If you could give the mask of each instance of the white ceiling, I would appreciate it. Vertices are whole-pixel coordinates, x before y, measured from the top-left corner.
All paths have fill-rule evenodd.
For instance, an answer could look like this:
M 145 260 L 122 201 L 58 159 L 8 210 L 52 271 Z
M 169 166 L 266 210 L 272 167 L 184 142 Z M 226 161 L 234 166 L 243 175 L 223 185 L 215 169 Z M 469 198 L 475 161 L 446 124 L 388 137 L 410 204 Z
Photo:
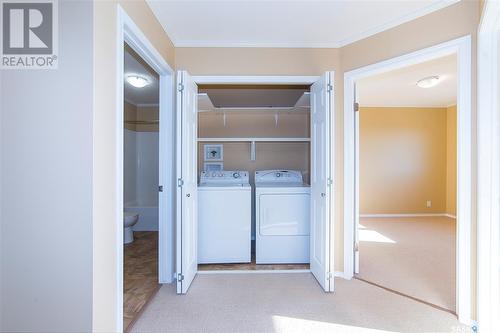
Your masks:
M 377 0 L 352 1 L 345 0 L 315 1 L 281 1 L 277 0 L 257 1 L 211 1 L 205 0 L 197 1 L 147 0 L 151 8 L 176 47 L 340 47 L 440 9 L 459 1 L 459 0 Z
M 356 83 L 357 89 L 358 101 L 361 106 L 379 106 L 394 107 L 398 106 L 415 107 L 445 107 L 456 103 L 457 93 L 457 60 L 455 55 L 452 55 L 430 61 L 396 70 L 369 77 L 365 79 L 360 80 Z M 420 88 L 415 83 L 420 79 L 436 75 L 440 77 L 440 83 L 434 87 L 428 88 Z
M 128 49 L 125 50 L 124 67 L 124 80 L 125 78 L 124 87 L 124 97 L 126 101 L 135 105 L 157 105 L 159 102 L 159 82 L 157 74 L 141 59 L 137 59 L 137 54 L 131 54 Z M 134 87 L 127 82 L 126 81 L 126 77 L 131 74 L 138 75 L 145 77 L 150 81 L 150 84 L 142 88 L 138 88 Z

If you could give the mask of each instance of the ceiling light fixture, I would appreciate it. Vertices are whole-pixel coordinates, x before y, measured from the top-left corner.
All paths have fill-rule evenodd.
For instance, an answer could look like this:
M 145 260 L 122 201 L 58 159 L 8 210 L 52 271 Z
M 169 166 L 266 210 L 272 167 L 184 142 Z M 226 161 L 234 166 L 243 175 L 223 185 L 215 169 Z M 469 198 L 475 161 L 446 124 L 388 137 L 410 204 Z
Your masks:
M 421 79 L 417 81 L 416 85 L 421 88 L 430 88 L 436 86 L 440 81 L 440 77 L 438 76 L 430 76 Z
M 128 83 L 137 88 L 142 88 L 146 86 L 150 83 L 148 79 L 144 77 L 137 75 L 128 75 L 126 79 Z

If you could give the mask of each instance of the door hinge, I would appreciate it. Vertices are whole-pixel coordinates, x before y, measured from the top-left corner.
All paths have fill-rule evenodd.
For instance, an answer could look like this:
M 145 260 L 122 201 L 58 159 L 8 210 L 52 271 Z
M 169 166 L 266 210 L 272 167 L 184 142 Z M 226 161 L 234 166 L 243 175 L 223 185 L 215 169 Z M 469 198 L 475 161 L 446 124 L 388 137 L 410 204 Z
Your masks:
M 184 280 L 184 275 L 179 273 L 178 275 L 177 273 L 177 280 L 180 282 Z
M 158 188 L 159 192 L 163 192 L 163 187 L 161 184 Z
M 359 103 L 355 102 L 354 105 L 354 112 L 358 112 L 359 110 Z
M 184 184 L 184 183 L 183 179 L 179 178 L 178 179 L 178 187 L 182 187 Z
M 327 272 L 327 280 L 331 280 L 334 276 L 332 272 Z
M 359 250 L 359 243 L 357 242 L 355 242 L 354 247 L 354 252 L 358 252 Z
M 178 86 L 178 91 L 180 92 L 184 91 L 184 85 L 181 83 L 179 83 Z
M 333 184 L 333 180 L 330 178 L 328 178 L 327 181 L 327 186 L 331 186 Z
M 327 86 L 327 92 L 329 92 L 333 91 L 333 85 L 329 84 Z

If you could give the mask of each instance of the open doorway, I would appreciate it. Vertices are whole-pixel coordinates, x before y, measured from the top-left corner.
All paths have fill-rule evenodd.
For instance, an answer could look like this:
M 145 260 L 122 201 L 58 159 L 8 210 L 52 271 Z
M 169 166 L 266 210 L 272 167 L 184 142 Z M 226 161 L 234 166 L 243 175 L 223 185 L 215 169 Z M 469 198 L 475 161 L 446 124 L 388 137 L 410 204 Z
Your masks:
M 159 206 L 158 201 L 159 167 L 159 76 L 131 47 L 125 44 L 124 51 L 124 133 L 123 196 L 124 214 L 123 298 L 123 324 L 124 330 L 130 328 L 145 306 L 159 288 L 158 273 Z
M 200 240 L 199 231 L 208 232 L 200 229 L 200 223 L 212 224 L 227 220 L 229 224 L 213 234 L 214 249 L 225 248 L 222 241 L 232 240 L 232 236 L 223 238 L 222 233 L 231 230 L 235 223 L 245 221 L 245 228 L 241 230 L 241 241 L 231 245 L 236 249 L 245 248 L 242 254 L 229 265 L 243 261 L 245 272 L 255 271 L 256 264 L 275 265 L 308 264 L 311 272 L 325 291 L 333 291 L 332 223 L 333 197 L 332 183 L 333 165 L 333 72 L 325 72 L 321 77 L 192 77 L 185 71 L 179 71 L 177 105 L 178 110 L 177 171 L 178 175 L 176 241 L 176 261 L 177 293 L 186 293 L 199 271 L 200 252 L 207 249 Z M 233 89 L 241 94 L 246 86 L 281 85 L 285 93 L 296 94 L 294 101 L 281 105 L 282 113 L 272 107 L 280 101 L 264 100 L 275 93 L 284 93 L 276 88 L 246 90 L 253 98 L 242 96 L 230 102 L 229 110 L 224 110 L 224 102 L 216 102 L 216 95 L 225 88 L 217 89 L 213 85 L 239 85 Z M 255 171 L 253 177 L 256 197 L 261 192 L 256 180 L 274 180 L 272 186 L 263 186 L 262 191 L 271 191 L 265 195 L 273 196 L 274 204 L 257 198 L 252 211 L 252 196 L 249 171 L 255 170 L 258 156 L 268 157 L 269 167 L 281 169 Z M 283 170 L 278 156 L 287 150 L 284 146 L 301 144 L 299 155 L 291 158 L 288 165 L 298 166 L 299 170 Z M 289 121 L 295 118 L 299 120 L 294 134 L 278 133 L 276 129 L 280 121 Z M 310 101 L 304 105 L 310 107 L 310 121 L 306 114 L 291 115 L 302 98 Z M 213 114 L 205 127 L 200 129 L 208 138 L 199 137 L 199 110 L 206 114 Z M 259 250 L 266 248 L 259 240 L 259 236 L 267 237 L 267 254 L 284 256 L 277 259 L 267 257 L 261 261 Z M 253 210 L 255 215 L 255 265 L 251 255 L 252 239 L 251 216 Z M 234 143 L 227 148 L 235 152 L 226 165 L 224 158 L 226 148 L 223 143 Z M 237 190 L 246 204 L 236 203 L 236 195 L 230 195 L 233 190 Z M 261 230 L 258 226 L 263 215 L 271 223 Z M 218 195 L 225 196 L 216 207 L 211 200 Z M 212 216 L 211 221 L 203 221 L 205 210 Z M 280 149 L 272 148 L 266 153 L 266 144 L 273 146 L 282 145 Z M 259 214 L 259 205 L 265 206 L 266 215 Z M 251 112 L 265 112 L 266 116 L 255 117 Z M 293 179 L 293 185 L 286 189 L 283 183 Z M 204 181 L 213 180 L 212 186 L 203 187 Z M 304 183 L 304 177 L 310 178 L 310 186 Z M 308 86 L 294 90 L 291 86 Z M 200 262 L 204 264 L 220 264 L 217 262 Z M 240 165 L 250 170 L 238 170 Z M 232 218 L 228 217 L 229 212 L 235 213 Z M 208 91 L 200 92 L 200 86 Z M 229 165 L 234 170 L 225 170 Z M 222 99 L 230 100 L 229 95 Z M 213 101 L 208 99 L 212 93 Z M 248 104 L 250 99 L 255 105 Z M 200 161 L 199 153 L 204 158 Z
M 456 309 L 456 266 L 457 130 L 457 54 L 447 56 L 361 79 L 356 82 L 356 93 L 359 106 L 357 113 L 358 196 L 357 216 L 358 224 L 356 230 L 358 248 L 355 265 L 356 277 L 454 313 Z
M 114 219 L 116 237 L 113 243 L 116 247 L 116 281 L 115 286 L 116 304 L 116 326 L 120 332 L 124 329 L 124 263 L 125 249 L 124 242 L 126 233 L 124 221 L 125 215 L 125 182 L 125 134 L 126 126 L 138 128 L 142 126 L 155 126 L 155 121 L 158 128 L 157 163 L 156 169 L 150 164 L 153 169 L 157 171 L 157 177 L 149 179 L 157 182 L 154 186 L 157 198 L 157 207 L 149 210 L 157 212 L 157 237 L 153 237 L 157 244 L 153 242 L 148 242 L 152 247 L 157 247 L 156 273 L 156 283 L 169 283 L 173 282 L 174 247 L 173 226 L 176 188 L 174 167 L 175 159 L 175 135 L 174 88 L 174 73 L 164 58 L 151 43 L 124 10 L 118 9 L 118 42 L 116 46 L 116 81 L 117 97 L 114 117 L 116 121 L 115 134 L 116 132 L 114 173 L 116 184 L 114 191 L 116 200 Z M 125 101 L 125 85 L 129 83 L 125 69 L 125 62 L 128 56 L 127 52 L 131 55 L 135 54 L 135 61 L 145 68 L 149 66 L 146 75 L 154 76 L 157 80 L 158 109 L 156 118 L 150 116 L 145 118 L 145 123 L 135 122 L 137 118 L 127 119 L 128 124 L 125 123 L 126 108 Z M 136 77 L 129 80 L 140 86 L 145 83 Z M 147 188 L 152 188 L 154 184 L 150 184 Z M 151 106 L 146 103 L 141 106 Z M 140 224 L 139 217 L 136 225 Z
M 470 35 L 394 58 L 360 68 L 345 73 L 344 82 L 344 273 L 347 278 L 353 277 L 358 267 L 359 248 L 358 229 L 360 208 L 359 165 L 359 112 L 354 111 L 359 108 L 356 93 L 356 84 L 361 80 L 372 76 L 394 71 L 449 56 L 456 56 L 456 74 L 457 78 L 456 91 L 456 167 L 456 233 L 455 288 L 456 302 L 454 311 L 462 323 L 471 324 L 471 240 L 472 210 L 473 202 L 471 193 L 473 176 L 472 167 L 472 127 L 471 104 L 471 40 Z M 425 78 L 420 85 L 432 84 L 435 78 Z M 415 236 L 414 242 L 420 245 L 424 243 L 425 238 Z M 436 266 L 426 266 L 430 270 L 435 270 L 441 268 Z M 425 199 L 425 207 L 434 205 Z M 393 95 L 396 100 L 400 95 Z M 393 200 L 400 200 L 395 196 Z

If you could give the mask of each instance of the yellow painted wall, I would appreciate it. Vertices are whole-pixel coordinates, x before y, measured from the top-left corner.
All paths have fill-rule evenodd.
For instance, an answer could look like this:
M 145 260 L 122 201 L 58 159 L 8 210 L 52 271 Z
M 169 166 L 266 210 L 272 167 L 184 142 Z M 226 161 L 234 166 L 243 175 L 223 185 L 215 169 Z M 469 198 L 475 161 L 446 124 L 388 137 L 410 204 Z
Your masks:
M 447 125 L 447 108 L 415 108 L 393 107 L 388 108 L 368 107 L 360 109 L 360 214 L 406 214 L 429 213 L 444 213 L 447 209 Z M 432 202 L 432 206 L 427 209 L 426 204 L 427 199 Z
M 135 131 L 136 129 L 136 125 L 129 122 L 136 121 L 137 117 L 137 108 L 134 104 L 126 102 L 124 102 L 124 120 L 125 122 L 124 127 L 127 129 Z
M 456 217 L 457 184 L 457 106 L 452 106 L 447 108 L 446 112 L 447 114 L 447 126 L 446 130 L 447 142 L 447 159 L 446 163 L 447 167 L 446 190 L 446 213 Z
M 124 102 L 124 120 L 125 122 L 124 127 L 129 130 L 141 132 L 159 132 L 159 123 L 157 122 L 159 119 L 159 106 L 137 106 L 128 102 Z

